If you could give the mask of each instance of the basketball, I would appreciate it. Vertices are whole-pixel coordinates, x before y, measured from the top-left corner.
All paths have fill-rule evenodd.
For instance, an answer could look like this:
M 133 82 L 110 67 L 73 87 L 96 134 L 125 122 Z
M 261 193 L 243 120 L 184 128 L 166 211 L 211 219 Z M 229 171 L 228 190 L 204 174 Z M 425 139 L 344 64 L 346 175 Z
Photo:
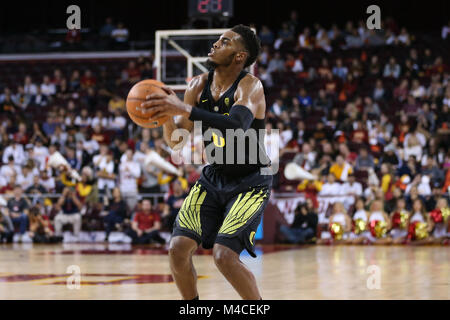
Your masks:
M 153 114 L 150 109 L 142 109 L 141 104 L 146 100 L 146 96 L 153 93 L 157 93 L 166 94 L 166 93 L 162 88 L 165 84 L 156 80 L 150 79 L 148 80 L 143 80 L 135 84 L 131 89 L 128 94 L 126 102 L 126 108 L 129 116 L 132 121 L 138 125 L 142 127 L 149 128 L 155 128 L 160 126 L 167 121 L 170 117 L 164 117 L 156 121 L 150 120 L 150 119 Z

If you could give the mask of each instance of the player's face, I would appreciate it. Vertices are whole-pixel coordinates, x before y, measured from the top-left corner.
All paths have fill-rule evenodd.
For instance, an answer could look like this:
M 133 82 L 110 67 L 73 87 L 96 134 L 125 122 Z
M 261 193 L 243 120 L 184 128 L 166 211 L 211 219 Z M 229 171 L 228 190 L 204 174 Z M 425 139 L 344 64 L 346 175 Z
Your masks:
M 210 64 L 211 63 L 214 65 L 221 66 L 228 66 L 235 61 L 238 63 L 245 62 L 246 53 L 240 40 L 240 35 L 232 31 L 227 31 L 214 43 L 208 55 Z

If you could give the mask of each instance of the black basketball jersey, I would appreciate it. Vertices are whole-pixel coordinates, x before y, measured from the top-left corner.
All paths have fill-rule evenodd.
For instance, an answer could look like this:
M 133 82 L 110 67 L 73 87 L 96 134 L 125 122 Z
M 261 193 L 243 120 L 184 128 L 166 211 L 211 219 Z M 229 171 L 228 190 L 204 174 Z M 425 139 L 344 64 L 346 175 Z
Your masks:
M 262 167 L 266 167 L 270 165 L 270 161 L 266 153 L 264 143 L 265 123 L 265 119 L 257 119 L 255 118 L 246 132 L 244 137 L 237 130 L 235 136 L 229 135 L 231 130 L 226 131 L 215 128 L 212 128 L 204 123 L 202 124 L 203 138 L 208 161 L 215 169 L 232 176 L 249 174 L 257 170 Z M 203 90 L 197 107 L 201 108 L 214 113 L 229 115 L 230 109 L 235 103 L 234 98 L 235 92 L 241 79 L 245 78 L 247 71 L 242 71 L 229 89 L 221 95 L 218 101 L 214 101 L 210 88 L 213 79 L 214 71 L 210 71 L 208 75 L 208 80 Z

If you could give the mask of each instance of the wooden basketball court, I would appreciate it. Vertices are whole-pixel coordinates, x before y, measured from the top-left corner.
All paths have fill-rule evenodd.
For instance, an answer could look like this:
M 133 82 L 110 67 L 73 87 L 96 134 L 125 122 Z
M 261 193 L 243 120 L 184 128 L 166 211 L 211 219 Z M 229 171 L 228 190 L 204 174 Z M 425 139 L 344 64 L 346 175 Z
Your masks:
M 450 299 L 450 246 L 444 246 L 303 246 L 257 246 L 258 258 L 254 259 L 243 253 L 241 258 L 255 274 L 264 299 Z M 125 244 L 72 244 L 50 245 L 15 244 L 0 246 L 0 300 L 7 299 L 179 299 L 180 297 L 170 274 L 166 247 L 143 246 L 135 247 Z M 199 278 L 198 283 L 200 299 L 240 299 L 216 268 L 210 251 L 199 250 L 193 259 Z M 77 287 L 73 276 L 78 267 L 81 274 L 79 289 L 68 287 L 67 283 Z M 378 275 L 380 288 L 371 280 Z

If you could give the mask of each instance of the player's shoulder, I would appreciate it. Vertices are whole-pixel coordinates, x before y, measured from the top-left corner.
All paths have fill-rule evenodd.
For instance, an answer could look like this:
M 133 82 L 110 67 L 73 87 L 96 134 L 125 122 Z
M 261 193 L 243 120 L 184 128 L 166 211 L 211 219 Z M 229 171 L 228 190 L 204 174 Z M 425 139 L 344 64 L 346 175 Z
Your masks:
M 243 88 L 247 88 L 251 87 L 255 89 L 263 89 L 263 87 L 262 83 L 259 78 L 254 75 L 250 73 L 247 73 L 242 79 L 239 84 L 239 86 Z
M 192 78 L 188 84 L 188 86 L 187 90 L 195 91 L 202 90 L 207 82 L 208 77 L 208 73 L 206 72 Z

